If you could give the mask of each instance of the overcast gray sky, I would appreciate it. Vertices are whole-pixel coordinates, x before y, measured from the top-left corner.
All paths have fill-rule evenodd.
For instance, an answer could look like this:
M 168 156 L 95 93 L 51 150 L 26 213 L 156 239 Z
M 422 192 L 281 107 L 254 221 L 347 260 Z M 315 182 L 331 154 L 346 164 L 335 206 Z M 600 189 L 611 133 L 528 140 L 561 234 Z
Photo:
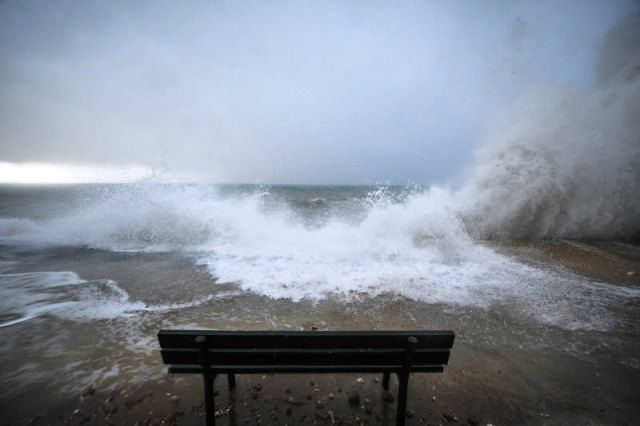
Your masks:
M 471 161 L 473 148 L 482 141 L 491 117 L 534 87 L 547 84 L 590 86 L 595 78 L 594 66 L 604 33 L 638 3 L 629 1 L 357 2 L 69 2 L 65 1 L 27 2 L 1 1 L 0 6 L 0 163 L 38 162 L 80 166 L 97 165 L 119 168 L 147 166 L 177 178 L 216 182 L 307 183 L 424 183 L 450 181 Z

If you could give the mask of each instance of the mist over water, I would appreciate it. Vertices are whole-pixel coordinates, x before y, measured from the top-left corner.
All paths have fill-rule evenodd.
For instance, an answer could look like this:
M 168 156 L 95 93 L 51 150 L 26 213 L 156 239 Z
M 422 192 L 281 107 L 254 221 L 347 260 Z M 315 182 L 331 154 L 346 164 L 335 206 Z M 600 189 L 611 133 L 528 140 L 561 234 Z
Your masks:
M 588 319 L 564 314 L 544 296 L 559 291 L 548 283 L 563 281 L 562 291 L 577 297 L 592 293 L 573 276 L 548 273 L 510 259 L 479 243 L 478 239 L 637 239 L 640 235 L 640 58 L 638 54 L 640 22 L 637 15 L 610 31 L 604 43 L 598 83 L 591 88 L 559 87 L 536 88 L 509 111 L 486 142 L 478 149 L 477 160 L 466 182 L 457 190 L 434 187 L 316 187 L 163 185 L 150 183 L 76 188 L 60 199 L 4 207 L 0 221 L 0 237 L 3 243 L 34 246 L 77 246 L 120 251 L 181 251 L 207 266 L 218 282 L 235 282 L 243 289 L 274 298 L 319 300 L 330 295 L 353 298 L 389 293 L 424 301 L 484 306 L 511 297 L 521 301 L 523 310 L 532 309 L 531 300 L 538 300 L 534 310 L 539 319 L 560 322 L 571 328 L 586 322 L 598 322 L 598 314 Z M 610 303 L 623 295 L 614 291 L 600 296 Z
M 601 59 L 597 67 L 598 81 L 590 90 L 571 87 L 543 87 L 533 90 L 507 113 L 487 143 L 480 148 L 476 166 L 469 180 L 458 195 L 465 201 L 461 208 L 471 234 L 480 238 L 522 238 L 637 239 L 640 235 L 640 16 L 636 13 L 609 31 L 601 50 Z

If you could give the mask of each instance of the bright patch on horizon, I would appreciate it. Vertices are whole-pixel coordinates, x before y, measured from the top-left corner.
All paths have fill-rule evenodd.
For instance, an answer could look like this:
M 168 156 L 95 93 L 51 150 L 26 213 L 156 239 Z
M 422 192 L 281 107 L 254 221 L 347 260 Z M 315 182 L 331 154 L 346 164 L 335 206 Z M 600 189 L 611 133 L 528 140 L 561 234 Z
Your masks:
M 84 183 L 125 183 L 153 177 L 153 171 L 148 167 L 137 165 L 133 165 L 122 167 L 91 165 L 77 165 L 42 163 L 20 163 L 0 162 L 0 183 L 37 184 L 61 184 Z

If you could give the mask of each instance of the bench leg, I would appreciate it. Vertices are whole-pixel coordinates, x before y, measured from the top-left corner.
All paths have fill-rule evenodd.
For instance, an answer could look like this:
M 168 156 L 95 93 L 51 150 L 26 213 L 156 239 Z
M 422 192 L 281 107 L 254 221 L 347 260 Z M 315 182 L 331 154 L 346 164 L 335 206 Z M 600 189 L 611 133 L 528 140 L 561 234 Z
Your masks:
M 385 372 L 384 374 L 383 372 L 383 377 L 382 386 L 385 391 L 387 391 L 389 390 L 390 378 L 390 374 L 389 372 Z
M 235 375 L 233 373 L 229 373 L 227 376 L 228 380 L 228 386 L 230 391 L 234 389 L 235 389 L 236 385 Z
M 399 384 L 398 401 L 396 423 L 397 426 L 404 426 L 406 421 L 406 408 L 407 402 L 408 384 L 415 351 L 417 342 L 417 339 L 413 337 L 408 337 L 406 344 L 406 350 L 405 357 L 402 368 L 398 373 Z
M 214 375 L 209 373 L 203 374 L 204 388 L 205 402 L 205 406 L 206 426 L 214 426 L 215 424 L 214 392 Z
M 398 400 L 397 410 L 396 425 L 399 426 L 405 426 L 408 388 L 409 374 L 398 374 L 399 383 Z

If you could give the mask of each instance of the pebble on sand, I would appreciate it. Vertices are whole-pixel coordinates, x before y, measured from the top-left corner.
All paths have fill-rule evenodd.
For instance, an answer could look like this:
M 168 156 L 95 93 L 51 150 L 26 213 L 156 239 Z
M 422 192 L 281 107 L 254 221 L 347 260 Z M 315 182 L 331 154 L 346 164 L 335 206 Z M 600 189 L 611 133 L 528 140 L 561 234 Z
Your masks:
M 82 393 L 82 397 L 86 397 L 91 396 L 95 394 L 95 389 L 91 386 L 90 386 Z
M 454 414 L 453 410 L 449 410 L 445 412 L 441 415 L 447 420 L 457 422 L 458 420 L 458 419 Z

